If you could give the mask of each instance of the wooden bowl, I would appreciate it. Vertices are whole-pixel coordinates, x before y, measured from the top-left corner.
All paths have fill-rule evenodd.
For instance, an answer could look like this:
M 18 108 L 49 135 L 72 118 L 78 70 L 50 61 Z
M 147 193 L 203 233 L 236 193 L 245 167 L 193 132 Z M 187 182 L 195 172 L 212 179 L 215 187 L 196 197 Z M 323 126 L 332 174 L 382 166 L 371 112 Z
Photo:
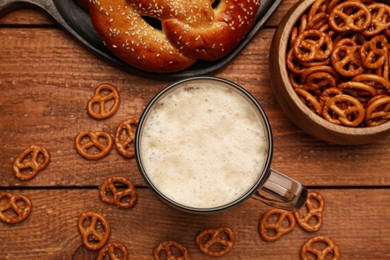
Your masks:
M 293 122 L 304 131 L 317 138 L 327 142 L 343 145 L 358 145 L 371 143 L 385 138 L 390 132 L 390 121 L 381 125 L 372 127 L 350 127 L 338 125 L 329 122 L 312 111 L 303 103 L 295 92 L 289 80 L 286 62 L 286 54 L 291 31 L 294 26 L 304 12 L 312 5 L 315 0 L 306 0 L 299 2 L 289 10 L 282 20 L 275 34 L 271 45 L 270 56 L 271 82 L 272 90 L 282 109 Z

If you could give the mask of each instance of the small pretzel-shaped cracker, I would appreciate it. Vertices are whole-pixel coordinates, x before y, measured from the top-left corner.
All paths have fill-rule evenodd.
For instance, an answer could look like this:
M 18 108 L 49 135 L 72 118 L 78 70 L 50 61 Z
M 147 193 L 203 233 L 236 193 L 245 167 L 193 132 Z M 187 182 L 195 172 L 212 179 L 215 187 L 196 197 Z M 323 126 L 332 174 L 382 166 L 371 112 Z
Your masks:
M 100 186 L 100 196 L 103 201 L 109 204 L 113 204 L 120 208 L 129 208 L 133 206 L 136 202 L 137 198 L 137 194 L 136 189 L 133 183 L 122 177 L 111 177 L 104 181 Z M 114 184 L 124 185 L 123 188 L 118 187 Z
M 312 30 L 307 30 L 298 36 L 293 47 L 294 48 L 294 52 L 296 56 L 300 61 L 307 62 L 311 62 L 322 61 L 330 57 L 333 48 L 333 44 L 331 38 L 325 33 L 318 30 L 310 29 Z
M 78 221 L 78 228 L 82 238 L 83 243 L 86 248 L 90 250 L 99 250 L 105 245 L 109 238 L 111 232 L 109 223 L 104 216 L 96 212 L 92 211 L 88 211 L 81 214 Z
M 375 100 L 370 101 L 367 105 L 365 120 L 366 125 L 371 126 L 377 126 L 385 123 L 389 121 L 390 121 L 390 96 L 380 95 L 377 96 L 373 98 Z
M 305 230 L 310 232 L 314 232 L 319 230 L 323 222 L 324 199 L 319 193 L 311 190 L 308 194 L 307 199 L 304 205 L 305 211 L 303 210 L 294 211 L 294 215 L 296 219 L 299 226 Z M 313 221 L 314 218 L 314 223 Z
M 349 37 L 347 37 L 343 34 L 338 34 L 337 36 L 334 40 L 334 47 L 336 47 L 342 45 L 354 46 L 355 45 L 363 45 L 366 41 L 367 43 L 367 39 L 359 33 L 354 33 Z
M 356 32 L 360 32 L 366 29 L 370 25 L 371 21 L 371 14 L 369 9 L 365 5 L 360 2 L 356 1 L 347 1 L 342 3 L 335 6 L 332 10 L 329 17 L 329 24 L 335 31 L 340 33 L 345 32 L 349 32 L 353 31 Z
M 388 5 L 381 3 L 373 3 L 368 6 L 368 8 L 371 12 L 371 16 L 372 18 L 371 23 L 367 29 L 361 33 L 365 36 L 371 37 L 377 35 L 381 32 L 389 28 L 390 28 L 390 8 Z
M 310 74 L 310 75 L 307 79 L 304 88 L 306 90 L 312 91 L 321 90 L 324 88 L 336 87 L 337 85 L 336 80 L 331 74 L 324 72 L 317 72 Z
M 75 147 L 78 153 L 85 158 L 91 160 L 96 160 L 102 158 L 108 154 L 111 150 L 113 146 L 113 142 L 112 138 L 109 134 L 105 132 L 101 132 L 83 131 L 76 136 L 75 143 Z M 83 141 L 83 139 L 87 139 L 87 141 Z M 97 151 L 93 151 L 93 149 L 97 149 Z
M 386 89 L 390 90 L 390 82 L 383 77 L 380 76 L 375 74 L 361 74 L 356 76 L 350 81 L 361 82 L 366 83 L 366 84 L 376 88 L 377 90 L 382 89 Z
M 338 245 L 332 240 L 327 237 L 323 236 L 316 236 L 306 241 L 301 250 L 301 258 L 302 260 L 306 260 L 311 259 L 309 255 L 315 255 L 317 260 L 323 260 L 327 259 L 338 260 L 340 259 L 340 251 Z M 325 247 L 320 247 L 324 249 L 319 249 L 314 246 L 317 244 L 325 244 Z
M 264 213 L 264 214 L 260 220 L 258 225 L 259 233 L 265 241 L 272 242 L 277 240 L 286 234 L 292 231 L 296 225 L 296 221 L 292 212 L 280 209 L 273 208 Z
M 301 75 L 302 77 L 302 81 L 305 82 L 310 75 L 317 72 L 323 72 L 327 73 L 331 75 L 336 79 L 338 79 L 338 76 L 335 70 L 330 66 L 323 65 L 321 66 L 316 66 L 310 67 L 303 71 Z
M 32 145 L 16 158 L 13 164 L 13 170 L 16 177 L 21 180 L 29 180 L 35 177 L 37 173 L 46 168 L 50 161 L 50 154 L 44 147 Z
M 326 89 L 320 94 L 319 101 L 321 105 L 321 107 L 323 107 L 326 101 L 330 99 L 330 98 L 343 93 L 339 88 L 335 87 L 331 87 Z
M 111 242 L 107 244 L 99 251 L 97 258 L 97 260 L 109 259 L 114 260 L 128 260 L 128 252 L 126 248 L 123 244 L 115 242 Z
M 286 61 L 287 65 L 291 72 L 292 72 L 295 74 L 302 74 L 305 70 L 306 69 L 300 62 L 296 57 L 294 53 L 293 49 L 292 49 L 288 52 Z
M 360 48 L 362 47 L 357 45 L 355 46 L 339 45 L 333 50 L 331 58 L 332 63 L 333 67 L 337 72 L 343 76 L 348 77 L 353 77 L 362 73 L 363 73 L 364 69 L 362 66 L 360 58 Z
M 108 83 L 103 83 L 97 87 L 92 98 L 88 102 L 87 111 L 90 116 L 96 119 L 104 119 L 109 117 L 116 113 L 119 107 L 120 103 L 120 98 L 118 90 L 112 85 Z M 113 101 L 113 104 L 107 108 L 107 103 Z
M 134 143 L 135 138 L 135 134 L 136 128 L 138 124 L 138 119 L 136 118 L 132 118 L 125 120 L 119 124 L 116 130 L 115 136 L 114 138 L 117 151 L 122 155 L 127 158 L 131 158 L 135 156 L 135 151 L 133 143 Z
M 303 89 L 295 89 L 295 92 L 300 96 L 302 101 L 313 111 L 320 115 L 322 114 L 322 107 L 318 100 L 311 94 L 307 91 Z
M 162 241 L 164 242 L 160 242 L 154 249 L 153 252 L 153 256 L 155 260 L 165 259 L 174 260 L 191 260 L 190 254 L 189 253 L 186 247 L 185 247 L 181 244 L 175 241 Z M 159 255 L 164 254 L 165 254 L 167 258 L 163 258 Z
M 324 104 L 323 113 L 324 118 L 330 122 L 336 124 L 342 124 L 348 126 L 356 126 L 360 124 L 364 119 L 365 113 L 364 108 L 360 102 L 355 98 L 351 96 L 343 94 L 335 96 L 331 98 Z M 334 119 L 330 113 L 336 116 Z
M 196 237 L 196 242 L 201 252 L 205 254 L 205 255 L 217 257 L 225 255 L 231 251 L 235 241 L 235 235 L 233 231 L 228 227 L 220 227 L 214 228 L 206 229 L 200 232 Z
M 308 16 L 308 21 L 312 20 L 315 16 L 317 14 L 321 13 L 325 13 L 327 8 L 328 2 L 330 0 L 316 0 L 312 5 L 309 11 Z
M 358 96 L 374 96 L 378 94 L 377 90 L 373 87 L 367 84 L 361 82 L 347 81 L 348 82 L 344 82 L 337 85 L 338 88 L 344 92 L 344 91 L 349 90 L 354 90 L 356 96 L 353 97 L 358 98 Z
M 21 222 L 25 220 L 30 214 L 32 209 L 32 205 L 31 200 L 26 197 L 22 195 L 8 193 L 0 193 L 0 220 L 4 222 L 9 224 L 13 224 Z M 9 212 L 12 211 L 12 214 Z
M 307 29 L 319 29 L 323 26 L 328 24 L 328 19 L 329 15 L 323 12 L 319 13 L 318 13 L 310 19 L 307 25 Z
M 345 0 L 330 0 L 327 7 L 326 12 L 326 13 L 330 14 L 331 12 L 334 8 L 334 7 L 344 1 Z
M 362 65 L 368 69 L 377 69 L 382 66 L 385 62 L 387 58 L 388 53 L 388 49 L 387 47 L 388 43 L 386 37 L 383 35 L 378 35 L 373 38 L 362 45 L 360 52 L 361 57 Z

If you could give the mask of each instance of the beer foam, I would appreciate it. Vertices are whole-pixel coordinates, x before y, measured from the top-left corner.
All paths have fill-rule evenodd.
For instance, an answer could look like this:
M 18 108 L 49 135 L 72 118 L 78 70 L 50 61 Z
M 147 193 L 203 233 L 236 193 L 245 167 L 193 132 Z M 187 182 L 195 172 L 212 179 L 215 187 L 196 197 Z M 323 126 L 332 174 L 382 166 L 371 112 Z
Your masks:
M 142 163 L 148 177 L 158 190 L 173 201 L 186 206 L 198 208 L 210 208 L 225 205 L 236 200 L 246 193 L 251 189 L 259 178 L 265 163 L 266 157 L 267 145 L 264 127 L 256 112 L 246 99 L 237 93 L 223 86 L 203 82 L 201 83 L 192 83 L 174 90 L 159 101 L 150 112 L 144 124 L 140 141 L 140 153 Z

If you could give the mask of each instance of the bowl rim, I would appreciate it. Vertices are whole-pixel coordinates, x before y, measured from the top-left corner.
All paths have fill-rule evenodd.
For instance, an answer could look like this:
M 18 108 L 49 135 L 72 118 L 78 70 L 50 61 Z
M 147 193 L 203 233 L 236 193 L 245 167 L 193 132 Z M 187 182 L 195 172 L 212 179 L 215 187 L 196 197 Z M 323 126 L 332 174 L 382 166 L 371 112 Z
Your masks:
M 286 60 L 287 54 L 287 48 L 292 29 L 303 13 L 307 11 L 316 0 L 306 0 L 299 2 L 290 9 L 293 11 L 286 14 L 287 19 L 284 24 L 283 31 L 280 37 L 280 40 L 278 44 L 279 54 L 279 58 L 278 63 L 285 65 L 280 67 L 281 78 L 289 97 L 304 114 L 317 124 L 324 128 L 337 133 L 361 136 L 368 135 L 372 135 L 390 130 L 390 121 L 380 125 L 376 126 L 352 127 L 334 124 L 328 121 L 324 118 L 310 110 L 299 98 L 294 89 L 289 79 Z M 298 12 L 298 10 L 302 10 L 302 12 Z M 287 81 L 283 79 L 288 79 Z

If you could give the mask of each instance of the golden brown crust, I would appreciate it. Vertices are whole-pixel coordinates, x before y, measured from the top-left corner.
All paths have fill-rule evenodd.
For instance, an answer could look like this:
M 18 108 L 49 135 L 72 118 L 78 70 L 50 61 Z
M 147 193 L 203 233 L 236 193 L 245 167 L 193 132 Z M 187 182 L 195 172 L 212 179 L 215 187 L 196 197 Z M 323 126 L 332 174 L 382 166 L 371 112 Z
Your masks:
M 111 84 L 107 83 L 103 83 L 98 86 L 95 90 L 94 94 L 88 102 L 87 109 L 88 114 L 92 117 L 99 120 L 108 118 L 115 114 L 119 108 L 120 102 L 120 96 L 118 91 L 116 87 Z M 112 102 L 114 103 L 110 106 L 106 104 Z
M 136 189 L 133 183 L 123 177 L 110 177 L 101 184 L 99 188 L 99 194 L 101 199 L 105 202 L 116 206 L 119 208 L 125 209 L 133 207 L 137 200 L 137 194 Z M 123 185 L 125 187 L 119 187 L 119 185 Z M 118 187 L 114 184 L 119 184 Z
M 259 222 L 258 228 L 260 236 L 266 241 L 271 242 L 275 241 L 279 239 L 286 234 L 292 231 L 296 225 L 296 221 L 292 212 L 280 209 L 273 208 L 265 212 Z
M 162 241 L 154 248 L 153 253 L 153 259 L 158 260 L 162 259 L 159 254 L 163 251 L 167 259 L 190 260 L 191 260 L 191 258 L 188 249 L 181 244 L 175 241 Z
M 123 156 L 127 158 L 133 158 L 135 155 L 135 149 L 134 144 L 135 138 L 135 134 L 138 123 L 138 118 L 130 118 L 121 122 L 118 126 L 115 133 L 114 140 L 117 151 Z
M 113 144 L 112 138 L 109 133 L 99 131 L 95 132 L 86 130 L 88 131 L 83 131 L 76 136 L 75 141 L 75 147 L 78 153 L 85 158 L 91 160 L 97 160 L 102 158 L 108 154 L 112 150 Z
M 89 10 L 93 25 L 110 51 L 119 58 L 125 62 L 135 67 L 146 71 L 157 72 L 172 72 L 182 70 L 194 64 L 196 59 L 192 59 L 185 56 L 176 48 L 170 43 L 165 34 L 149 25 L 136 10 L 127 5 L 125 0 L 116 1 L 115 10 L 111 1 L 94 1 L 90 1 Z
M 24 150 L 15 160 L 13 164 L 13 170 L 16 178 L 25 181 L 30 180 L 36 176 L 39 172 L 46 168 L 50 161 L 50 155 L 48 151 L 44 147 L 33 145 Z
M 3 192 L 4 193 L 0 193 L 0 201 L 7 201 L 4 203 L 0 204 L 0 221 L 11 224 L 19 223 L 23 221 L 31 214 L 32 208 L 32 204 L 30 199 L 22 195 Z
M 111 242 L 107 244 L 99 251 L 97 258 L 97 260 L 109 259 L 122 260 L 127 260 L 128 258 L 128 252 L 126 247 L 122 243 L 116 242 Z
M 230 252 L 235 242 L 235 235 L 232 229 L 228 227 L 218 227 L 216 228 L 210 228 L 202 230 L 196 237 L 196 242 L 200 251 L 204 254 L 209 256 L 218 257 L 223 256 Z
M 216 60 L 226 55 L 234 49 L 245 36 L 253 24 L 260 4 L 259 0 L 240 1 L 236 0 L 221 0 L 216 8 L 211 7 L 213 1 L 205 0 L 176 1 L 156 0 L 151 4 L 150 0 L 118 0 L 114 4 L 107 0 L 90 0 L 89 11 L 93 25 L 106 45 L 118 58 L 135 67 L 149 72 L 173 72 L 183 70 L 195 63 L 198 59 L 207 60 Z M 146 16 L 150 18 L 160 20 L 162 29 L 155 28 L 144 19 Z
M 340 259 L 340 250 L 338 246 L 334 241 L 327 237 L 323 236 L 316 236 L 306 241 L 304 245 L 302 246 L 301 251 L 301 259 L 304 260 L 311 259 L 310 256 L 315 256 L 316 258 L 317 259 L 322 260 L 329 259 L 336 260 Z M 316 248 L 315 244 L 321 244 L 326 245 L 321 247 L 323 249 Z
M 104 216 L 99 213 L 92 211 L 86 211 L 81 214 L 78 220 L 77 224 L 80 234 L 82 238 L 82 241 L 85 247 L 90 250 L 98 250 L 102 248 L 107 242 L 110 236 L 111 229 L 109 223 Z M 103 227 L 100 229 L 97 227 Z
M 309 191 L 307 199 L 304 205 L 304 210 L 299 210 L 293 212 L 297 222 L 300 227 L 309 232 L 314 232 L 319 230 L 323 222 L 323 216 L 324 206 L 325 202 L 324 199 L 320 193 L 313 191 Z
M 259 5 L 259 1 L 255 0 L 246 1 L 232 0 L 226 0 L 220 2 L 218 6 L 214 11 L 212 20 L 209 24 L 204 24 L 197 22 L 188 23 L 187 20 L 172 19 L 168 19 L 163 22 L 163 27 L 167 36 L 176 47 L 183 50 L 186 55 L 198 58 L 204 60 L 216 60 L 230 53 L 239 43 L 244 37 L 251 27 L 254 21 Z

